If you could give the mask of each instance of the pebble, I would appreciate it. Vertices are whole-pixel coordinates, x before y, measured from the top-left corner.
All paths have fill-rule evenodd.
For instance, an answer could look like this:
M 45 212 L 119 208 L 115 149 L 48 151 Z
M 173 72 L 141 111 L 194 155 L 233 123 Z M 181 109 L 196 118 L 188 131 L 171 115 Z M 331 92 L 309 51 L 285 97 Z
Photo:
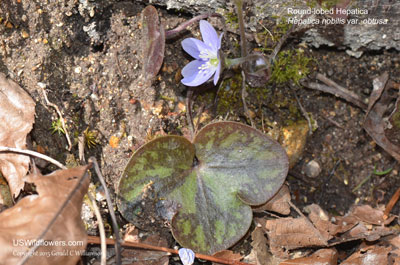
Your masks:
M 305 165 L 303 170 L 308 177 L 312 178 L 316 178 L 321 172 L 321 168 L 318 162 L 314 160 L 312 160 Z

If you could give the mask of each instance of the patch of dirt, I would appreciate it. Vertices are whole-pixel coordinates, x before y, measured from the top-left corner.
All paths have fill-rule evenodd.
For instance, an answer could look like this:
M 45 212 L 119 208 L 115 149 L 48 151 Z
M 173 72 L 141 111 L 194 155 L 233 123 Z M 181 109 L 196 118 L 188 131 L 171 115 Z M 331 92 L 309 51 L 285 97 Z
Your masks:
M 153 87 L 155 94 L 147 94 L 132 85 L 141 73 L 141 33 L 140 12 L 145 7 L 131 2 L 118 2 L 110 0 L 91 2 L 67 0 L 63 1 L 2 1 L 0 5 L 0 71 L 6 74 L 27 91 L 36 102 L 36 116 L 34 128 L 31 134 L 32 148 L 38 150 L 39 146 L 44 149 L 46 154 L 66 164 L 67 155 L 73 154 L 74 160 L 78 159 L 78 138 L 87 128 L 96 135 L 97 144 L 90 148 L 86 146 L 85 157 L 94 156 L 101 162 L 101 168 L 113 194 L 121 173 L 133 152 L 142 144 L 158 134 L 174 134 L 187 135 L 189 131 L 183 107 L 187 88 L 180 83 L 180 71 L 191 59 L 181 48 L 180 41 L 191 34 L 199 35 L 196 27 L 173 40 L 167 42 L 164 63 Z M 296 86 L 296 93 L 303 106 L 318 126 L 308 139 L 304 152 L 299 161 L 289 173 L 288 180 L 294 203 L 300 206 L 315 203 L 331 213 L 343 214 L 355 203 L 362 202 L 373 205 L 387 203 L 396 189 L 399 178 L 399 167 L 395 160 L 373 142 L 362 127 L 365 112 L 353 105 L 330 95 Z M 397 51 L 385 51 L 374 53 L 366 53 L 359 59 L 348 56 L 345 52 L 332 49 L 313 50 L 306 47 L 306 54 L 314 59 L 311 71 L 322 73 L 359 95 L 368 97 L 372 90 L 372 80 L 387 70 L 393 81 L 400 82 L 400 58 Z M 272 129 L 274 122 L 279 125 L 303 119 L 294 97 L 294 88 L 269 84 L 261 90 L 249 90 L 248 103 L 253 113 L 257 128 L 267 132 Z M 209 90 L 196 96 L 195 113 L 203 104 L 205 112 L 199 116 L 203 125 L 215 119 L 225 119 L 248 122 L 244 115 L 239 95 L 233 81 L 221 85 L 222 91 Z M 42 91 L 45 87 L 49 100 L 62 111 L 73 145 L 70 152 L 64 134 L 52 133 L 52 123 L 58 119 L 57 113 L 45 103 Z M 183 15 L 160 10 L 161 20 L 166 28 L 172 29 L 188 18 Z M 322 171 L 314 179 L 305 175 L 304 168 L 310 160 L 316 160 Z M 372 174 L 373 170 L 382 171 L 391 167 L 393 171 L 383 176 L 374 175 L 356 191 L 352 191 L 359 183 Z M 51 165 L 41 165 L 44 172 L 55 170 Z M 217 92 L 217 105 L 211 105 Z M 109 144 L 113 136 L 118 143 Z M 228 38 L 237 39 L 237 35 L 231 34 Z M 399 213 L 398 205 L 392 212 Z M 299 45 L 292 41 L 289 47 Z

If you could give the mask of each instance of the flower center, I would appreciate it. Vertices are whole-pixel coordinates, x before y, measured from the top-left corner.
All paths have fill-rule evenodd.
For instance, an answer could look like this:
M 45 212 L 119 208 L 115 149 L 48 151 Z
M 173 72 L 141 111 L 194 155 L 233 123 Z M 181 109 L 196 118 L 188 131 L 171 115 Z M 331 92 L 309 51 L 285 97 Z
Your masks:
M 200 70 L 204 70 L 212 67 L 213 68 L 217 67 L 219 63 L 219 60 L 217 54 L 207 49 L 206 50 L 202 50 L 199 55 L 199 57 L 205 61 L 205 63 L 201 65 L 198 69 Z

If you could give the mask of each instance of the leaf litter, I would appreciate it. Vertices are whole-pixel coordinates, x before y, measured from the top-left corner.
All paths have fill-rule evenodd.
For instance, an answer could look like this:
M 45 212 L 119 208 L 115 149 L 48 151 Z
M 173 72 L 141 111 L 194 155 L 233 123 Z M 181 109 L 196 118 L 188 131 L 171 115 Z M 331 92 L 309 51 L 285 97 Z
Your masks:
M 32 98 L 18 84 L 11 80 L 6 78 L 4 74 L 0 72 L 0 146 L 9 147 L 13 147 L 21 149 L 26 149 L 26 139 L 27 135 L 31 130 L 34 122 L 35 108 L 35 104 Z M 28 156 L 14 153 L 0 153 L 0 171 L 7 181 L 12 195 L 16 197 L 24 186 L 23 178 L 28 172 L 30 160 Z
M 89 178 L 85 176 L 88 166 L 83 166 L 78 168 L 63 170 L 59 170 L 44 176 L 37 171 L 28 175 L 24 180 L 35 185 L 37 194 L 33 194 L 25 197 L 20 200 L 12 207 L 4 211 L 0 215 L 0 243 L 3 250 L 0 255 L 0 258 L 4 264 L 18 264 L 29 254 L 29 247 L 39 246 L 31 255 L 25 264 L 76 264 L 86 247 L 86 231 L 81 218 L 81 210 L 83 198 L 88 189 L 89 182 Z M 68 198 L 78 184 L 81 184 L 73 196 Z M 66 201 L 64 209 L 61 208 Z M 69 245 L 72 241 L 73 245 Z

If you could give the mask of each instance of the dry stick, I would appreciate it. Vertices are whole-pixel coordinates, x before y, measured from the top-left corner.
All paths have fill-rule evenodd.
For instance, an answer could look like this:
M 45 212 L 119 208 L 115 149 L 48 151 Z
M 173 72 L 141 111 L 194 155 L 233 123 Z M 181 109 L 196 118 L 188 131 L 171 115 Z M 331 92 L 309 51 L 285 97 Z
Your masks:
M 295 91 L 294 94 L 294 95 L 300 109 L 303 115 L 306 119 L 308 123 L 309 131 L 309 135 L 312 135 L 312 129 L 313 131 L 311 120 L 309 116 L 309 115 L 305 109 L 302 105 Z
M 107 252 L 106 254 L 107 249 L 105 232 L 104 225 L 99 208 L 97 205 L 96 201 L 91 194 L 89 190 L 87 193 L 87 194 L 91 204 L 90 204 L 96 216 L 98 223 L 99 231 L 100 235 L 101 247 L 101 265 L 106 265 L 107 257 Z
M 115 213 L 111 199 L 106 183 L 97 163 L 96 159 L 94 157 L 90 157 L 88 161 L 91 163 L 93 163 L 95 171 L 104 189 L 105 195 L 112 222 L 112 224 L 115 235 L 116 240 L 115 241 L 116 263 L 117 265 L 121 265 L 121 248 L 120 244 L 121 240 L 119 233 L 119 229 L 118 227 Z
M 399 199 L 400 195 L 400 189 L 399 187 L 388 203 L 386 207 L 384 212 L 383 219 L 386 220 L 388 218 L 391 211 L 394 206 Z
M 363 99 L 353 92 L 339 85 L 325 76 L 319 73 L 316 76 L 317 79 L 322 82 L 326 84 L 326 86 L 318 84 L 312 83 L 309 85 L 313 84 L 311 88 L 319 90 L 325 92 L 333 94 L 338 97 L 340 97 L 346 100 L 347 101 L 352 103 L 359 107 L 363 110 L 365 111 L 367 109 L 367 105 L 363 100 Z
M 47 94 L 44 88 L 42 88 L 42 90 L 46 104 L 54 108 L 58 114 L 59 118 L 61 121 L 63 130 L 64 130 L 67 141 L 69 146 L 68 151 L 71 151 L 72 147 L 72 143 L 71 143 L 68 131 L 65 124 L 64 119 L 61 112 L 60 111 L 58 107 L 58 106 L 53 103 L 51 103 L 48 99 Z
M 45 229 L 36 240 L 36 242 L 38 242 L 42 241 L 47 233 L 54 224 L 57 219 L 73 197 L 79 189 L 88 176 L 89 175 L 87 170 L 86 169 L 85 173 L 69 194 L 66 199 L 51 220 Z M 22 265 L 26 263 L 27 261 L 32 255 L 40 246 L 40 244 L 34 244 L 34 245 L 24 257 L 18 264 L 18 265 Z
M 165 32 L 165 35 L 166 39 L 170 39 L 175 37 L 178 33 L 186 28 L 196 21 L 210 17 L 217 17 L 222 20 L 223 26 L 224 35 L 227 36 L 227 32 L 226 28 L 225 21 L 224 17 L 220 14 L 216 13 L 204 13 L 206 14 L 199 15 L 189 20 L 184 22 L 174 29 L 170 30 Z
M 125 247 L 130 247 L 144 249 L 149 250 L 160 251 L 179 255 L 178 250 L 177 250 L 164 247 L 155 246 L 143 243 L 125 241 L 121 243 Z M 217 258 L 212 256 L 201 254 L 196 253 L 194 257 L 201 259 L 228 265 L 255 265 L 253 264 L 236 261 Z M 91 244 L 99 244 L 100 241 L 98 237 L 92 236 L 88 236 L 88 243 Z M 116 242 L 112 239 L 106 239 L 107 244 L 112 245 Z
M 10 152 L 22 154 L 36 157 L 42 159 L 51 163 L 57 166 L 62 169 L 67 169 L 67 167 L 62 164 L 54 159 L 45 155 L 34 151 L 21 149 L 9 147 L 4 147 L 0 146 L 0 152 Z

